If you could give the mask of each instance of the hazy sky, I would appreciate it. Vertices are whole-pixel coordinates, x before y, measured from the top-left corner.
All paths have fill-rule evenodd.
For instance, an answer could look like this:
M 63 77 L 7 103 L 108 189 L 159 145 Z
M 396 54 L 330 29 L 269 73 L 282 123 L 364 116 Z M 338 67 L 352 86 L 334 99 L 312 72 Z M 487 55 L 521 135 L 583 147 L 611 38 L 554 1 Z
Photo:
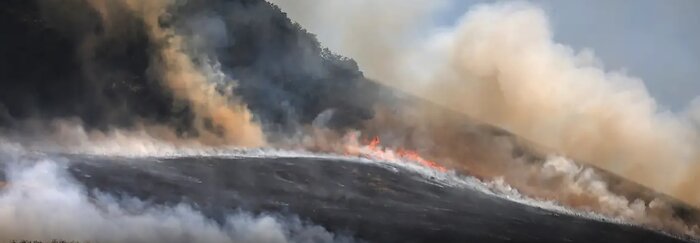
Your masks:
M 629 75 L 643 78 L 649 91 L 657 100 L 661 106 L 677 111 L 682 109 L 694 98 L 700 94 L 700 1 L 690 0 L 643 0 L 633 1 L 611 0 L 587 1 L 542 0 L 532 1 L 546 10 L 553 28 L 556 41 L 571 46 L 577 50 L 585 48 L 592 49 L 603 62 L 607 70 L 626 70 Z M 488 1 L 466 0 L 453 0 L 454 6 L 440 17 L 440 22 L 444 24 L 452 23 L 475 3 Z

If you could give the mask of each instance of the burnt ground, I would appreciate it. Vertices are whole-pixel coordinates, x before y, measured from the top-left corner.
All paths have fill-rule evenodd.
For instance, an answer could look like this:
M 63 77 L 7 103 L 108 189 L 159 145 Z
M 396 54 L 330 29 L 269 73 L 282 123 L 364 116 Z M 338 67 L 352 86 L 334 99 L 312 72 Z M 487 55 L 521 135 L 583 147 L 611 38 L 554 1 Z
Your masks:
M 184 202 L 192 204 L 206 215 L 216 220 L 223 220 L 225 214 L 240 210 L 298 216 L 305 220 L 321 225 L 333 232 L 343 232 L 370 242 L 646 242 L 656 243 L 685 241 L 639 227 L 598 221 L 524 205 L 468 188 L 445 185 L 400 167 L 315 158 L 234 158 L 212 157 L 152 158 L 129 159 L 86 156 L 69 156 L 71 161 L 68 168 L 72 175 L 89 189 L 95 189 L 118 196 L 134 196 L 152 203 L 169 205 Z

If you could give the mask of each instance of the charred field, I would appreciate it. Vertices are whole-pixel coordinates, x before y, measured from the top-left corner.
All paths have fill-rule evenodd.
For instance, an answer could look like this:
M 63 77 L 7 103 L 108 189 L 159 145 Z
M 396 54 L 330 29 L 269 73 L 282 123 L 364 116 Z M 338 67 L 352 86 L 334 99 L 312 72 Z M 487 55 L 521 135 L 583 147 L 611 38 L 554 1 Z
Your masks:
M 342 233 L 352 236 L 354 241 L 375 242 L 639 242 L 691 242 L 682 239 L 636 226 L 609 221 L 592 216 L 513 200 L 475 179 L 453 174 L 430 173 L 400 164 L 349 157 L 326 155 L 242 155 L 132 158 L 76 155 L 55 156 L 61 165 L 86 192 L 102 192 L 118 197 L 135 197 L 154 207 L 158 205 L 173 206 L 183 203 L 194 205 L 195 209 L 215 222 L 225 222 L 225 216 L 240 211 L 296 216 L 305 221 L 322 226 L 331 232 Z

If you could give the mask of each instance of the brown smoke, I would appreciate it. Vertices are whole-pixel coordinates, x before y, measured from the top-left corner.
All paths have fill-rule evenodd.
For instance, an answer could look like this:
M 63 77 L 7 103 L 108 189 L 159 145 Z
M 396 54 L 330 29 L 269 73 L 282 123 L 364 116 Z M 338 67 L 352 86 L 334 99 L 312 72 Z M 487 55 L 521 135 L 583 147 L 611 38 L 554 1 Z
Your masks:
M 694 195 L 676 192 L 681 182 L 692 178 L 683 176 L 688 164 L 695 160 L 696 133 L 683 120 L 658 112 L 654 101 L 647 93 L 641 80 L 629 77 L 621 73 L 605 73 L 590 52 L 576 53 L 568 47 L 553 42 L 546 19 L 541 10 L 528 6 L 497 6 L 478 8 L 464 18 L 446 47 L 448 54 L 448 66 L 437 72 L 434 80 L 437 85 L 431 90 L 420 94 L 442 104 L 447 105 L 485 122 L 497 125 L 544 146 L 552 152 L 561 154 L 602 167 L 653 188 L 670 194 L 700 206 Z
M 119 15 L 110 9 L 110 5 L 116 4 L 142 19 L 146 27 L 150 40 L 156 47 L 152 54 L 150 69 L 162 82 L 165 87 L 171 90 L 175 98 L 187 101 L 195 113 L 194 126 L 201 141 L 206 144 L 232 144 L 242 146 L 257 147 L 265 144 L 265 140 L 260 126 L 252 121 L 252 116 L 244 104 L 232 100 L 231 94 L 223 93 L 217 90 L 215 84 L 209 81 L 207 74 L 194 64 L 187 52 L 187 39 L 179 34 L 174 30 L 162 26 L 161 20 L 168 17 L 167 9 L 175 2 L 168 0 L 142 1 L 131 0 L 111 1 L 91 0 L 87 1 L 100 13 L 108 33 L 114 29 L 119 29 Z
M 553 42 L 551 32 L 544 12 L 535 6 L 520 3 L 479 6 L 468 12 L 454 28 L 435 31 L 438 33 L 409 45 L 401 33 L 375 43 L 393 43 L 386 49 L 402 48 L 400 53 L 386 60 L 382 52 L 353 52 L 354 48 L 343 48 L 340 52 L 355 58 L 361 63 L 366 59 L 384 63 L 378 66 L 361 66 L 372 76 L 383 82 L 488 123 L 496 125 L 543 146 L 550 153 L 563 154 L 601 167 L 699 206 L 698 193 L 687 190 L 685 184 L 694 184 L 696 176 L 686 174 L 696 160 L 697 135 L 685 119 L 658 110 L 654 100 L 647 93 L 642 81 L 619 72 L 607 72 L 590 51 L 576 52 L 567 46 Z M 353 11 L 357 15 L 342 20 L 361 19 L 375 24 L 363 28 L 382 28 L 385 19 L 360 10 Z M 358 30 L 344 28 L 352 25 L 343 22 L 336 25 L 336 29 L 319 29 L 321 33 L 354 33 Z M 385 3 L 373 7 L 399 11 L 404 8 L 412 9 L 413 5 Z M 425 19 L 427 12 L 406 19 L 409 26 L 417 19 Z M 350 40 L 332 40 L 347 46 L 357 42 Z M 344 13 L 352 11 L 325 8 L 325 12 L 339 11 Z M 353 36 L 370 40 L 380 36 Z M 308 17 L 298 18 L 304 22 L 314 18 Z M 328 26 L 334 19 L 323 19 Z M 362 30 L 358 33 L 368 33 L 372 30 Z M 359 8 L 369 6 L 360 4 Z M 319 37 L 324 41 L 324 34 Z
M 412 28 L 385 28 L 385 26 L 409 26 L 420 29 L 417 23 L 428 20 L 434 9 L 445 2 L 422 1 L 423 5 L 389 1 L 383 2 L 361 1 L 357 2 L 305 0 L 293 3 L 282 1 L 278 3 L 291 17 L 318 35 L 321 41 L 342 54 L 356 59 L 364 72 L 378 81 L 424 99 L 438 106 L 405 102 L 397 107 L 378 108 L 376 118 L 368 124 L 367 133 L 381 136 L 382 140 L 417 150 L 454 168 L 466 171 L 483 179 L 504 181 L 527 195 L 542 199 L 557 201 L 565 205 L 672 231 L 697 235 L 698 228 L 678 218 L 663 199 L 642 195 L 629 183 L 616 181 L 609 176 L 580 166 L 557 155 L 561 155 L 599 167 L 696 206 L 700 206 L 700 193 L 694 189 L 700 174 L 697 131 L 688 118 L 658 109 L 655 100 L 648 94 L 642 81 L 622 72 L 606 71 L 590 50 L 576 51 L 565 45 L 554 42 L 546 15 L 539 7 L 524 3 L 502 3 L 472 7 L 454 26 L 426 31 L 427 35 L 415 37 L 406 32 Z M 402 24 L 390 16 L 405 9 Z M 320 6 L 315 10 L 299 11 L 299 6 Z M 378 51 L 362 51 L 363 46 L 374 46 Z M 509 131 L 503 131 L 482 123 L 491 124 Z M 374 42 L 367 45 L 357 39 Z M 383 15 L 374 12 L 389 12 L 393 14 Z M 371 22 L 367 26 L 357 22 Z

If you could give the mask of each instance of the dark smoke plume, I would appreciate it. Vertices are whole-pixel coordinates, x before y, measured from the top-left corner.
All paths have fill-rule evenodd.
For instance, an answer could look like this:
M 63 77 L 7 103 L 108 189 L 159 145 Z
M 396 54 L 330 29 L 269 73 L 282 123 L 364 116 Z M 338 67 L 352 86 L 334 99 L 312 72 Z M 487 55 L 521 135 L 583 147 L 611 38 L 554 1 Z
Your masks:
M 46 119 L 72 117 L 79 117 L 87 126 L 104 129 L 108 126 L 129 126 L 142 119 L 185 125 L 190 112 L 185 109 L 178 110 L 172 96 L 147 76 L 150 43 L 147 38 L 143 25 L 136 16 L 130 16 L 126 10 L 114 9 L 123 13 L 120 23 L 125 27 L 117 33 L 107 33 L 98 12 L 83 1 L 63 1 L 60 5 L 54 2 L 11 0 L 2 2 L 0 24 L 5 34 L 0 37 L 3 44 L 0 48 L 3 58 L 0 62 L 0 82 L 3 87 L 0 91 L 0 101 L 3 110 L 2 124 L 8 126 L 29 118 L 42 118 Z
M 6 127 L 26 127 L 26 120 L 46 120 L 78 118 L 86 128 L 104 131 L 113 128 L 132 128 L 147 124 L 171 127 L 179 137 L 197 137 L 204 132 L 221 135 L 229 122 L 217 123 L 217 113 L 210 108 L 203 113 L 188 93 L 179 94 L 180 88 L 168 87 L 173 76 L 182 77 L 184 67 L 165 63 L 161 51 L 170 47 L 174 39 L 182 36 L 181 54 L 192 70 L 226 98 L 224 106 L 234 105 L 251 111 L 253 122 L 261 124 L 269 136 L 281 132 L 292 132 L 305 124 L 310 124 L 321 112 L 334 110 L 329 126 L 337 128 L 358 128 L 362 121 L 372 117 L 372 105 L 377 96 L 377 87 L 364 78 L 354 61 L 334 54 L 321 46 L 314 36 L 292 22 L 276 7 L 262 0 L 162 2 L 158 9 L 128 1 L 30 1 L 12 0 L 3 2 L 1 25 L 10 35 L 1 36 L 3 59 L 0 64 L 0 112 L 1 124 Z M 152 34 L 153 27 L 168 32 L 158 39 Z

